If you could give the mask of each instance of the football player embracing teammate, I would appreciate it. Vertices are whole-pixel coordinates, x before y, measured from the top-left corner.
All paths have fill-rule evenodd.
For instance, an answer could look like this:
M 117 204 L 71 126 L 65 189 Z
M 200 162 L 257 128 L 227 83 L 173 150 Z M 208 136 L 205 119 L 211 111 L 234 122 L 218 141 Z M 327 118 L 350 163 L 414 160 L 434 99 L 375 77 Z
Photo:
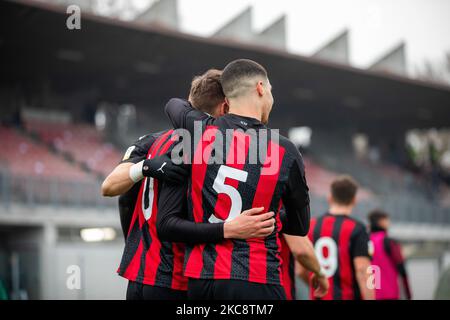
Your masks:
M 107 196 L 115 196 L 122 195 L 119 200 L 122 228 L 126 237 L 126 244 L 118 271 L 119 275 L 129 280 L 127 292 L 127 299 L 142 299 L 163 300 L 186 299 L 187 281 L 183 274 L 184 244 L 161 241 L 156 228 L 156 222 L 158 218 L 158 204 L 161 199 L 162 182 L 181 183 L 187 174 L 186 168 L 175 165 L 169 157 L 170 151 L 174 147 L 173 130 L 167 130 L 156 134 L 149 134 L 141 138 L 128 149 L 122 161 L 105 180 L 102 186 L 102 195 Z M 216 224 L 198 224 L 184 219 L 177 225 L 183 227 L 183 235 L 188 236 L 192 243 L 216 243 L 228 238 L 242 239 L 264 237 L 272 233 L 274 225 L 273 213 L 262 213 L 262 208 L 253 209 L 249 208 L 233 220 Z M 199 97 L 196 101 L 200 109 L 206 112 L 210 111 L 210 100 Z M 197 86 L 204 85 L 197 82 Z M 192 96 L 196 96 L 195 89 Z M 131 215 L 131 221 L 127 215 Z
M 295 276 L 293 271 L 294 261 L 299 262 L 304 268 L 313 273 L 313 277 L 315 290 L 314 294 L 317 298 L 325 295 L 328 289 L 328 282 L 321 270 L 320 265 L 316 257 L 311 243 L 307 237 L 301 237 L 284 234 L 280 238 L 281 254 L 282 262 L 281 271 L 283 282 L 283 286 L 287 299 L 291 300 L 295 299 Z M 187 208 L 182 204 L 187 203 L 187 199 L 188 183 L 182 185 L 173 184 L 168 187 L 164 186 L 162 193 L 162 198 L 169 201 L 160 201 L 160 211 L 157 225 L 157 229 L 161 239 L 168 241 L 190 242 L 189 237 L 185 236 L 185 233 L 180 225 L 180 216 L 186 217 Z M 207 114 L 195 111 L 196 99 L 192 96 L 192 92 L 196 93 L 196 96 L 207 97 L 213 99 L 207 85 L 199 87 L 194 84 L 197 82 L 208 83 L 208 79 L 217 77 L 217 81 L 216 85 L 220 83 L 220 77 L 221 71 L 211 69 L 204 74 L 195 78 L 193 84 L 193 88 L 198 87 L 193 91 L 191 89 L 191 95 L 188 101 L 177 99 L 170 101 L 175 104 L 179 104 L 178 108 L 188 108 L 191 112 L 190 117 L 193 119 L 197 118 L 209 121 L 221 115 L 214 110 L 210 110 Z M 285 221 L 285 210 L 282 208 L 281 220 Z M 228 106 L 224 105 L 220 109 L 226 110 Z M 220 296 L 215 296 L 210 298 L 220 299 Z M 190 220 L 194 220 L 194 216 L 190 216 Z M 208 90 L 202 93 L 201 90 Z
M 262 237 L 271 234 L 274 229 L 273 213 L 261 214 L 263 208 L 251 209 L 243 212 L 242 217 L 207 226 L 188 221 L 186 196 L 174 197 L 162 182 L 179 184 L 186 173 L 183 167 L 174 165 L 167 154 L 173 145 L 172 132 L 167 131 L 156 134 L 152 134 L 142 137 L 127 150 L 122 163 L 108 176 L 103 185 L 102 191 L 105 196 L 121 195 L 119 199 L 120 218 L 124 235 L 127 241 L 121 265 L 118 270 L 120 274 L 130 280 L 127 295 L 127 299 L 178 299 L 185 298 L 183 279 L 179 271 L 182 244 L 169 244 L 169 241 L 196 243 L 214 243 L 229 238 L 242 239 Z M 293 257 L 315 275 L 316 285 L 315 296 L 320 297 L 327 293 L 328 283 L 324 275 L 320 273 L 320 266 L 308 238 L 284 235 L 281 239 L 282 256 L 286 260 L 281 269 L 287 298 L 291 299 L 295 298 L 294 276 L 292 272 Z M 220 84 L 221 71 L 213 69 L 193 79 L 189 101 L 201 111 L 218 118 L 226 112 L 228 107 Z M 161 203 L 171 205 L 169 214 L 161 212 Z M 155 215 L 158 222 L 155 232 Z M 154 242 L 158 244 L 153 246 L 153 255 L 151 249 Z M 158 260 L 158 250 L 160 250 L 160 257 Z M 159 144 L 160 153 L 156 148 Z M 144 181 L 139 180 L 145 175 Z M 169 283 L 172 276 L 172 284 Z
M 265 211 L 276 212 L 276 230 L 264 239 L 226 240 L 213 244 L 196 244 L 187 246 L 184 269 L 189 281 L 189 297 L 193 299 L 287 299 L 283 285 L 280 231 L 297 236 L 305 236 L 309 229 L 309 197 L 301 155 L 291 142 L 266 127 L 273 102 L 270 83 L 265 69 L 255 61 L 241 59 L 228 64 L 220 78 L 230 113 L 216 119 L 195 109 L 186 100 L 172 99 L 166 106 L 166 112 L 176 128 L 186 128 L 192 137 L 196 136 L 195 128 L 199 120 L 201 141 L 193 143 L 190 155 L 192 162 L 191 175 L 187 189 L 189 198 L 188 209 L 190 218 L 197 223 L 220 223 L 238 217 L 242 209 L 263 207 Z M 161 202 L 161 217 L 166 217 L 175 212 L 180 206 Z M 172 190 L 164 188 L 171 195 L 165 199 L 179 199 L 186 191 L 172 185 Z M 279 212 L 283 204 L 286 210 L 285 220 L 282 225 Z M 251 154 L 249 150 L 263 152 L 262 156 Z M 158 229 L 164 230 L 164 226 L 159 224 Z M 227 136 L 231 139 L 220 139 Z M 219 143 L 226 140 L 225 144 Z

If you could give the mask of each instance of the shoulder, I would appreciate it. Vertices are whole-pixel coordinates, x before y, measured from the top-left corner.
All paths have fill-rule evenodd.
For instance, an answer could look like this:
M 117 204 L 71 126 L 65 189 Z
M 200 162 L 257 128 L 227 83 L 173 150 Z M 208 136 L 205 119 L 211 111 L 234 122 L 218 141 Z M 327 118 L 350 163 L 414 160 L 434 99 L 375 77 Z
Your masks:
M 296 145 L 290 140 L 286 137 L 282 135 L 279 135 L 279 144 L 282 149 L 284 149 L 285 155 L 286 156 L 299 162 L 303 165 L 303 157 Z
M 361 228 L 365 230 L 366 230 L 366 225 L 359 219 L 353 216 L 347 216 L 347 218 L 351 221 L 355 223 L 355 228 L 361 229 Z
M 287 152 L 294 153 L 300 153 L 298 149 L 294 144 L 293 142 L 283 135 L 278 135 L 279 139 L 279 145 L 284 148 Z
M 166 133 L 167 133 L 167 130 L 163 131 L 162 131 L 154 133 L 149 133 L 138 138 L 133 144 L 135 146 L 148 150 L 155 141 L 161 136 Z
M 395 239 L 388 236 L 386 236 L 384 240 L 387 245 L 388 243 L 391 247 L 395 247 L 400 245 L 399 241 Z
M 126 151 L 123 157 L 122 162 L 134 162 L 138 160 L 143 160 L 147 154 L 148 151 L 156 140 L 161 136 L 168 132 L 167 131 L 163 131 L 155 133 L 149 133 L 140 137 L 129 146 Z
M 287 138 L 285 136 L 279 135 L 279 143 L 280 147 L 284 150 L 283 161 L 286 166 L 290 170 L 295 169 L 293 168 L 298 168 L 301 174 L 304 175 L 305 173 L 305 167 L 303 157 L 298 148 Z
M 353 217 L 347 217 L 347 219 L 348 219 L 354 223 L 354 226 L 352 234 L 355 236 L 362 235 L 362 234 L 367 236 L 368 238 L 369 236 L 368 230 L 365 224 L 357 218 Z

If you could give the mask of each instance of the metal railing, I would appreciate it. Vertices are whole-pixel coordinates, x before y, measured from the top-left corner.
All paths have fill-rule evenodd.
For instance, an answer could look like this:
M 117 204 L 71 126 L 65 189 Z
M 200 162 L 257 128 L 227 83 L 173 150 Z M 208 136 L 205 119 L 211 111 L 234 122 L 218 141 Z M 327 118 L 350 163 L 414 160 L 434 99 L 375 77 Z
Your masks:
M 57 208 L 62 207 L 91 208 L 105 209 L 117 207 L 117 200 L 101 197 L 101 182 L 96 180 L 84 182 L 49 178 L 45 177 L 23 176 L 12 175 L 6 170 L 0 170 L 0 209 L 8 209 L 12 204 L 16 203 L 32 207 L 36 205 L 46 205 Z M 375 199 L 358 203 L 355 209 L 355 216 L 365 221 L 368 213 L 372 209 L 379 208 L 390 213 L 393 221 L 440 224 L 450 224 L 450 210 L 428 201 L 421 197 L 415 197 L 413 193 L 409 193 L 404 190 L 390 190 L 390 193 L 378 194 Z M 315 216 L 325 213 L 328 207 L 326 199 L 312 194 L 311 199 L 311 207 L 312 215 Z
M 375 199 L 358 203 L 355 208 L 353 215 L 364 222 L 367 222 L 367 216 L 370 211 L 374 209 L 380 209 L 389 213 L 393 222 L 410 223 L 445 224 L 450 224 L 450 209 L 446 208 L 409 196 L 402 194 L 396 194 L 394 193 L 389 196 L 384 195 L 379 196 Z M 326 212 L 328 208 L 327 200 L 324 198 L 311 195 L 311 211 L 313 216 L 317 216 Z
M 0 170 L 0 208 L 9 209 L 12 204 L 16 203 L 29 206 L 42 205 L 48 205 L 54 207 L 79 207 L 110 208 L 118 205 L 116 200 L 101 197 L 101 182 L 96 180 L 88 181 L 73 181 L 65 179 L 54 178 L 33 176 L 24 176 L 12 175 L 8 170 Z

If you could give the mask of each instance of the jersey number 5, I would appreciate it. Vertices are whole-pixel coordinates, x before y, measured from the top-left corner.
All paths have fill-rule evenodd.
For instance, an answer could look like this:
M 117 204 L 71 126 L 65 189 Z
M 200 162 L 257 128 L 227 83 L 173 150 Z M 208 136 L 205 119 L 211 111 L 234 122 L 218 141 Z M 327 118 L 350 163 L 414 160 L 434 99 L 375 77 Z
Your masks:
M 337 245 L 333 238 L 327 237 L 321 237 L 316 241 L 315 246 L 315 252 L 321 266 L 322 267 L 327 278 L 334 276 L 338 266 L 338 252 Z M 327 252 L 327 254 L 324 253 L 325 249 Z
M 226 178 L 237 180 L 241 182 L 247 182 L 248 173 L 244 171 L 224 165 L 221 165 L 218 171 L 217 177 L 214 181 L 213 188 L 218 194 L 222 193 L 228 195 L 231 201 L 231 207 L 227 218 L 225 221 L 228 221 L 240 215 L 242 210 L 242 199 L 237 189 L 232 186 L 225 184 Z M 209 219 L 209 223 L 214 223 L 225 222 L 222 219 L 218 218 L 213 214 Z

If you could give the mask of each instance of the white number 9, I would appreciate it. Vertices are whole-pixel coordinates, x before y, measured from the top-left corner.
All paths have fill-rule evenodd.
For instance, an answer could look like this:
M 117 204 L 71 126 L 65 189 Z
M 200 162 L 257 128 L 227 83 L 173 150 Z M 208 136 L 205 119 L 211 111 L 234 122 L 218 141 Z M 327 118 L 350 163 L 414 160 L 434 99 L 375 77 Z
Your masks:
M 324 271 L 324 273 L 328 278 L 332 277 L 335 273 L 337 269 L 338 265 L 338 251 L 336 242 L 332 238 L 328 237 L 321 237 L 316 241 L 315 246 L 315 252 L 319 262 Z M 324 255 L 324 249 L 326 248 L 328 253 L 326 257 Z

